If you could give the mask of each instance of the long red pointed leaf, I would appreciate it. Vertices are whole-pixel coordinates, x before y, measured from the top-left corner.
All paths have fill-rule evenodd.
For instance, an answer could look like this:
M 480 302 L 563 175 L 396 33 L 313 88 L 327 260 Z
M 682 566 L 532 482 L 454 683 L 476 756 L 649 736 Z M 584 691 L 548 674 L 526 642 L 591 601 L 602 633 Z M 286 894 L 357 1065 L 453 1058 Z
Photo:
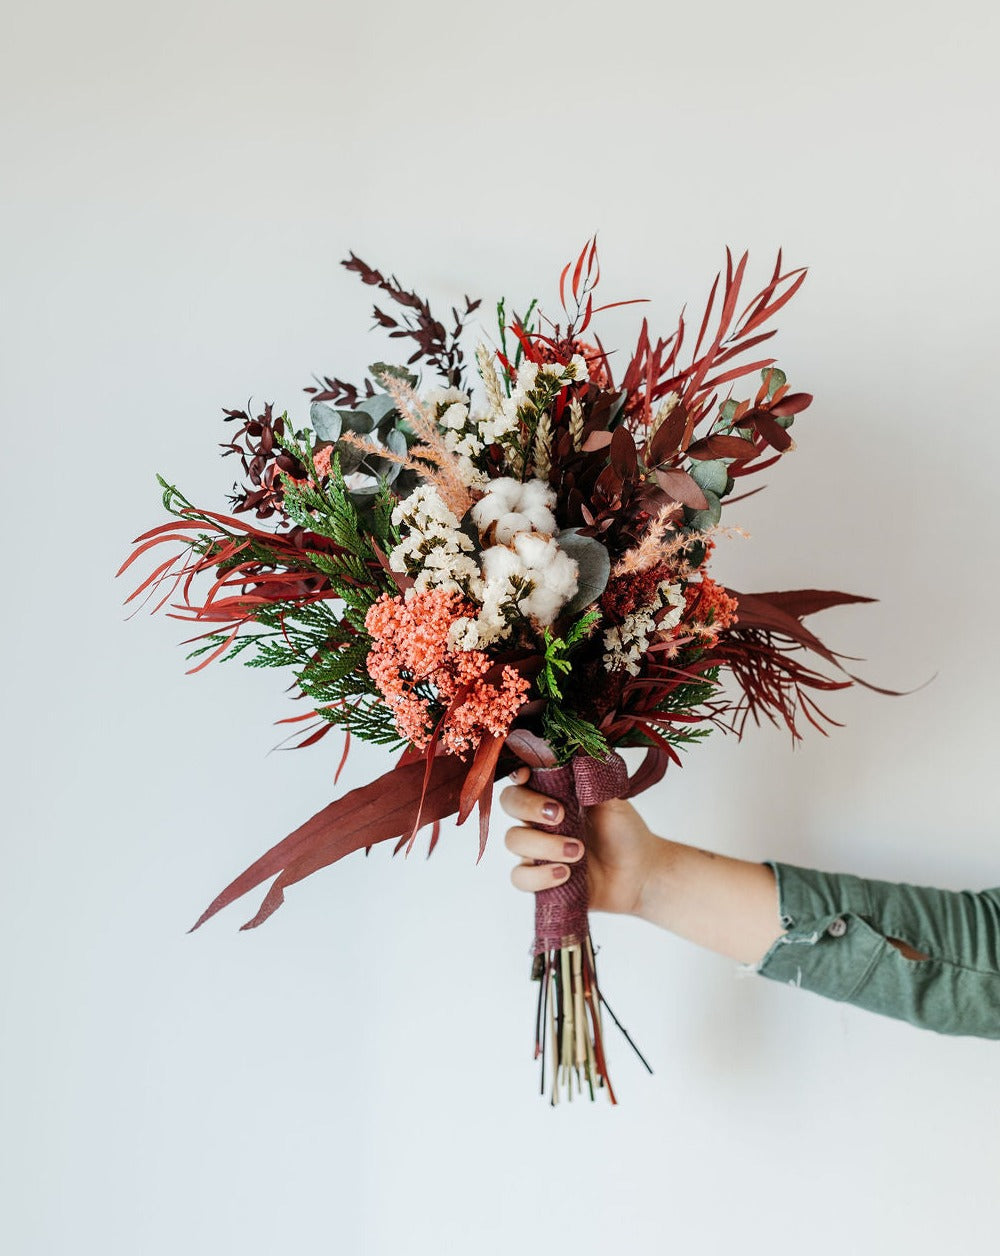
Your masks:
M 497 737 L 483 737 L 479 745 L 461 791 L 458 818 L 458 823 L 463 823 L 486 790 L 492 788 L 497 761 L 505 740 L 502 735 Z
M 409 832 L 417 813 L 424 776 L 423 761 L 395 767 L 376 780 L 335 800 L 273 847 L 224 889 L 193 926 L 195 930 L 218 912 L 274 875 L 280 874 L 256 917 L 243 928 L 255 927 L 283 902 L 283 888 L 363 847 Z M 424 801 L 425 819 L 432 821 L 453 814 L 457 809 L 460 790 L 468 767 L 456 756 L 442 756 L 436 759 Z
M 859 603 L 873 603 L 878 599 L 838 591 L 811 589 L 805 589 L 763 592 L 754 596 L 796 617 L 810 615 L 834 606 Z

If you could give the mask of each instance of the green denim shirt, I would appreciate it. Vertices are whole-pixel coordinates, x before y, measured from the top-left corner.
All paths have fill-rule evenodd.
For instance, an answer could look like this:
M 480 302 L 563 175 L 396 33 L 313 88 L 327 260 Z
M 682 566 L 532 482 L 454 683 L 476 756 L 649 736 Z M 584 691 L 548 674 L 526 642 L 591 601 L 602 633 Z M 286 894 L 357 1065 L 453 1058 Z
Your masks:
M 863 879 L 845 874 L 830 874 L 769 861 L 777 880 L 781 922 L 787 932 L 774 943 L 756 969 L 762 976 L 797 986 L 941 1033 L 1000 1039 L 1000 889 L 956 892 Z M 919 960 L 908 959 L 886 939 L 896 938 L 930 958 Z

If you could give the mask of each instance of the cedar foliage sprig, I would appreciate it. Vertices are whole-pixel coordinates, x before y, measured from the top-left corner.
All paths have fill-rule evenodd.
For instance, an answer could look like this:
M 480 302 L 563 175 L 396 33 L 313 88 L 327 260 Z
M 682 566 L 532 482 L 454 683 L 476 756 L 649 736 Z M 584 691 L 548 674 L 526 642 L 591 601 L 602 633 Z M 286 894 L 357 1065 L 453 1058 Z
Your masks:
M 589 635 L 601 616 L 600 611 L 592 611 L 583 615 L 572 624 L 565 637 L 556 637 L 546 628 L 544 634 L 545 652 L 536 685 L 540 694 L 548 700 L 542 717 L 544 734 L 560 763 L 568 762 L 575 754 L 581 752 L 597 758 L 605 757 L 609 749 L 606 739 L 596 726 L 565 706 L 558 675 L 570 673 L 571 667 L 570 655 Z

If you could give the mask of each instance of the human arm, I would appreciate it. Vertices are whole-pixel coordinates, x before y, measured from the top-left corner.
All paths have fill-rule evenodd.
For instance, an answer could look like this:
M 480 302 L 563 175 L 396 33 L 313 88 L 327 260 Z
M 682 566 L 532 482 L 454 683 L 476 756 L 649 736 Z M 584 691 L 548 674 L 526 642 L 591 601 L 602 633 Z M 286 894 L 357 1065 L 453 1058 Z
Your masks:
M 717 855 L 655 836 L 629 802 L 616 801 L 587 809 L 588 880 L 593 910 L 632 914 L 715 951 L 753 966 L 761 976 L 941 1033 L 1000 1039 L 1000 888 L 976 892 L 946 890 L 873 880 L 774 863 L 757 864 Z M 507 847 L 523 860 L 511 873 L 514 884 L 525 891 L 543 889 L 566 877 L 562 866 L 580 857 L 563 852 L 563 838 L 537 829 L 536 824 L 558 824 L 562 811 L 554 802 L 523 787 L 527 772 L 520 772 L 500 797 L 505 810 L 522 822 L 507 831 Z

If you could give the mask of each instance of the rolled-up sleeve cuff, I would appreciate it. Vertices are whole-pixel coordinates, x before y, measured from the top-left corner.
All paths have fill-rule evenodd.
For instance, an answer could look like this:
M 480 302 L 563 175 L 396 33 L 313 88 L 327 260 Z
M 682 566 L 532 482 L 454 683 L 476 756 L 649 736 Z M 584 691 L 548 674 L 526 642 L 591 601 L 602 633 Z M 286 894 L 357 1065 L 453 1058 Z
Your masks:
M 777 882 L 779 919 L 786 932 L 772 946 L 757 966 L 758 973 L 769 979 L 808 989 L 838 1001 L 850 1001 L 867 980 L 889 944 L 864 918 L 870 914 L 866 883 L 852 876 L 827 874 L 769 861 Z

